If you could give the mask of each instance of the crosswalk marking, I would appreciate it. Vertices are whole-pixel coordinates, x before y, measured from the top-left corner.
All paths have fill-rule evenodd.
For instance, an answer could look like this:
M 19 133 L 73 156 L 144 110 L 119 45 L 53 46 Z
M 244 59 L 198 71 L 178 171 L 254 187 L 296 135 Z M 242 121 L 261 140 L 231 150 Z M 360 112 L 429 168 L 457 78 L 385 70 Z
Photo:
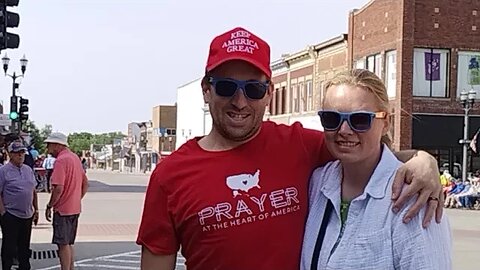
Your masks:
M 132 254 L 128 254 L 124 255 L 124 257 L 129 257 L 138 258 L 142 257 L 140 255 Z
M 81 269 L 92 269 L 99 270 L 104 269 L 133 270 L 140 270 L 140 255 L 141 251 L 134 251 L 128 252 L 103 256 L 80 260 L 75 262 L 75 266 Z M 185 270 L 185 259 L 179 254 L 177 255 L 176 270 Z M 37 270 L 47 270 L 60 269 L 59 265 L 40 269 Z
M 139 261 L 137 260 L 127 260 L 111 259 L 105 259 L 101 261 L 111 262 L 122 263 L 139 263 Z
M 103 268 L 110 269 L 114 269 L 131 270 L 140 270 L 140 267 L 121 266 L 117 265 L 112 265 L 94 264 L 79 264 L 75 266 L 82 267 L 90 267 L 96 269 Z

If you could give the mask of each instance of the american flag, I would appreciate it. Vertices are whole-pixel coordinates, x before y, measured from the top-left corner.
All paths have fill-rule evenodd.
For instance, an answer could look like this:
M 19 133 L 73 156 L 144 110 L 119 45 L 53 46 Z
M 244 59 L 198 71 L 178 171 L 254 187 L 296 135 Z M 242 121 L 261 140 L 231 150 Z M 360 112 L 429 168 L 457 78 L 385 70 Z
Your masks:
M 480 128 L 479 128 L 472 139 L 470 143 L 470 148 L 471 148 L 473 152 L 477 154 L 478 153 L 477 150 L 477 139 L 478 135 L 480 132 Z

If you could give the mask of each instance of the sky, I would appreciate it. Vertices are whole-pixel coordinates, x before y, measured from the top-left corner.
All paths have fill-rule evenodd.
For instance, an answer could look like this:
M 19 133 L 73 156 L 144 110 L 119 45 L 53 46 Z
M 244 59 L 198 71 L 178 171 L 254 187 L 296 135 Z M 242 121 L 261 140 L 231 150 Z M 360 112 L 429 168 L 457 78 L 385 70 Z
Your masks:
M 280 58 L 281 54 L 292 53 L 347 32 L 348 14 L 352 9 L 364 6 L 369 0 L 244 0 L 240 1 L 154 0 L 20 0 L 19 6 L 10 9 L 20 14 L 20 26 L 9 31 L 20 35 L 20 47 L 1 51 L 2 57 L 6 52 L 11 59 L 8 73 L 20 72 L 20 58 L 25 54 L 29 62 L 18 93 L 30 101 L 30 118 L 40 127 L 50 123 L 54 130 L 66 133 L 83 132 L 98 133 L 116 131 L 126 132 L 128 123 L 146 121 L 152 119 L 152 107 L 159 105 L 174 105 L 177 87 L 201 77 L 204 70 L 210 42 L 216 36 L 237 26 L 244 27 L 270 43 L 272 61 Z M 9 113 L 12 78 L 0 78 L 0 99 L 4 106 L 4 113 Z

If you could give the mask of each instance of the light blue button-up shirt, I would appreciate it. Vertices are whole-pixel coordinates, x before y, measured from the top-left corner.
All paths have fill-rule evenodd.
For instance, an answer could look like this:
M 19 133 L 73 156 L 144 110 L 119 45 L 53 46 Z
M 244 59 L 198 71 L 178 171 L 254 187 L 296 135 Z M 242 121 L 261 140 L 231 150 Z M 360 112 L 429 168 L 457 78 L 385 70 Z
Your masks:
M 382 157 L 363 193 L 351 202 L 342 238 L 338 240 L 342 226 L 340 217 L 342 167 L 339 161 L 330 162 L 326 166 L 315 169 L 311 181 L 309 195 L 310 210 L 306 226 L 302 253 L 301 266 L 302 270 L 310 269 L 313 251 L 328 199 L 332 201 L 334 208 L 327 229 L 320 255 L 318 269 L 340 269 L 345 270 L 352 269 L 380 269 L 385 270 L 392 269 L 439 270 L 452 268 L 451 253 L 451 235 L 448 222 L 445 213 L 441 223 L 432 222 L 427 229 L 423 229 L 422 224 L 425 208 L 406 225 L 401 220 L 416 199 L 412 199 L 399 214 L 392 213 L 391 189 L 396 171 L 401 164 L 387 147 L 383 147 Z

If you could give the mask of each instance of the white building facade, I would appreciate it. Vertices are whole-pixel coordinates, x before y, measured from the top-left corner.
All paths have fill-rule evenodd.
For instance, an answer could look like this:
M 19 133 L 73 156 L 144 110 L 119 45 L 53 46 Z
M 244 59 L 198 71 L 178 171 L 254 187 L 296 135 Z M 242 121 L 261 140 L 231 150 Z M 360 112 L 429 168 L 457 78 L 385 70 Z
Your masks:
M 177 149 L 188 140 L 192 138 L 205 135 L 209 133 L 212 125 L 212 120 L 208 108 L 204 102 L 201 86 L 201 78 L 200 78 L 181 86 L 177 88 L 177 115 L 176 148 Z

